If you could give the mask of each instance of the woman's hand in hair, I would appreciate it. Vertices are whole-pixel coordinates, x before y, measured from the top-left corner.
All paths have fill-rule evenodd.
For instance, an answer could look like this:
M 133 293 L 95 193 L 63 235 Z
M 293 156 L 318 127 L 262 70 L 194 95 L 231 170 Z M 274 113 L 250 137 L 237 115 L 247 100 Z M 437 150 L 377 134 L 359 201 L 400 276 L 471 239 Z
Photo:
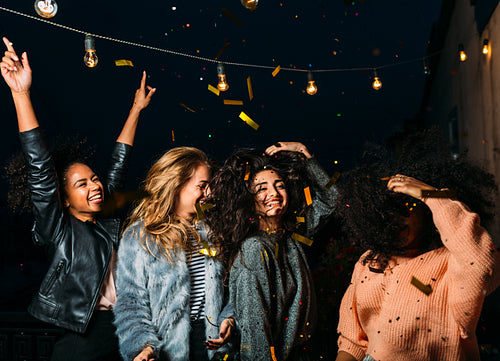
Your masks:
M 390 177 L 390 179 L 386 187 L 391 191 L 408 195 L 425 202 L 425 197 L 422 196 L 422 191 L 429 190 L 435 191 L 437 189 L 417 179 L 399 174 Z
M 154 361 L 154 351 L 152 347 L 150 346 L 146 346 L 134 359 L 133 361 Z
M 289 151 L 302 153 L 307 159 L 311 158 L 312 156 L 309 152 L 306 146 L 301 143 L 297 142 L 278 142 L 273 145 L 269 147 L 264 151 L 268 155 L 273 155 L 281 151 Z
M 20 58 L 17 55 L 11 42 L 7 38 L 3 37 L 3 41 L 7 49 L 5 52 L 0 65 L 0 71 L 5 81 L 13 93 L 28 93 L 32 82 L 32 72 L 28 60 L 26 52 L 23 53 Z
M 233 328 L 234 326 L 234 319 L 230 318 L 223 320 L 220 326 L 219 338 L 217 339 L 212 339 L 205 342 L 205 345 L 206 343 L 208 349 L 212 350 L 216 350 L 218 349 L 229 341 L 231 337 Z

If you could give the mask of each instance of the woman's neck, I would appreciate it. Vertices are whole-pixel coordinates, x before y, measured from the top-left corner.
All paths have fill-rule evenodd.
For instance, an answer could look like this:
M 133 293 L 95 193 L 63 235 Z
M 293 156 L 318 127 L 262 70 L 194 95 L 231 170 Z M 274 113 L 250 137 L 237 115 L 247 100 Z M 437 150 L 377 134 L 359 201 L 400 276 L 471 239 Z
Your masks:
M 259 230 L 264 231 L 268 233 L 279 233 L 283 231 L 282 222 L 281 223 L 281 218 L 273 217 L 268 217 L 260 216 L 259 229 Z

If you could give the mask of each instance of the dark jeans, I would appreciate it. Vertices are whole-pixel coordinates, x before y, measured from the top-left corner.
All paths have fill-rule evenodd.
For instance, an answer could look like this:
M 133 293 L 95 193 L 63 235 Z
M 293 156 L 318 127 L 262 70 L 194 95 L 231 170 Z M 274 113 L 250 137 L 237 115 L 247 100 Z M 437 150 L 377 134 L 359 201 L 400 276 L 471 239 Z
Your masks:
M 195 321 L 191 321 L 190 346 L 190 361 L 209 361 L 207 349 L 206 345 L 203 343 L 208 340 L 206 340 L 205 326 L 205 322 L 203 318 Z
M 122 361 L 118 351 L 118 339 L 115 333 L 116 329 L 112 323 L 114 319 L 112 311 L 100 311 L 96 310 L 94 313 L 84 334 L 67 331 L 56 343 L 52 354 L 51 361 Z

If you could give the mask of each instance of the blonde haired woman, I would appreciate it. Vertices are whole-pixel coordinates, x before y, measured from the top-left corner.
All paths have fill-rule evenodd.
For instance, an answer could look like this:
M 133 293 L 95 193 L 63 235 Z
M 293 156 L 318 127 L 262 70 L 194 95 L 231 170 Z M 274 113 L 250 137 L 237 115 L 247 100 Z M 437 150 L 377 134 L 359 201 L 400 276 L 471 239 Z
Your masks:
M 217 348 L 224 355 L 230 351 L 226 343 L 230 338 L 233 321 L 231 308 L 226 305 L 223 284 L 224 269 L 217 254 L 213 255 L 214 245 L 210 244 L 207 225 L 197 220 L 195 205 L 204 201 L 210 176 L 208 157 L 196 148 L 178 147 L 167 152 L 150 168 L 143 186 L 148 195 L 140 201 L 130 216 L 127 229 L 123 233 L 118 257 L 117 276 L 117 302 L 115 308 L 115 322 L 120 345 L 120 352 L 125 360 L 209 360 Z

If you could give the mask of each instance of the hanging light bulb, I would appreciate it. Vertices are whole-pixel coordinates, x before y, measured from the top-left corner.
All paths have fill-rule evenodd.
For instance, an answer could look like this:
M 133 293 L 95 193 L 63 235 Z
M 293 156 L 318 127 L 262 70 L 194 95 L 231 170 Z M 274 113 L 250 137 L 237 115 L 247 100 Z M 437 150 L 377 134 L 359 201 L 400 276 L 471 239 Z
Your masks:
M 58 6 L 55 0 L 35 0 L 34 5 L 35 10 L 39 16 L 46 18 L 51 18 L 55 16 L 57 12 L 58 8 Z
M 372 84 L 373 89 L 378 91 L 379 90 L 381 89 L 382 85 L 382 83 L 379 77 L 376 69 L 374 69 L 374 74 L 373 76 L 374 80 Z
M 246 8 L 249 10 L 253 11 L 257 8 L 258 2 L 258 0 L 241 0 L 241 4 Z
M 85 37 L 85 49 L 84 62 L 87 67 L 92 68 L 96 66 L 98 62 L 98 58 L 96 54 L 95 47 L 95 43 L 94 38 L 90 35 L 87 34 Z
M 424 57 L 423 62 L 423 66 L 425 76 L 426 75 L 430 75 L 430 71 L 431 72 L 428 64 L 426 59 Z
M 219 81 L 217 87 L 220 91 L 224 91 L 228 90 L 229 86 L 227 82 L 225 73 L 224 66 L 222 63 L 218 63 L 217 68 L 218 79 Z
M 489 53 L 489 43 L 488 39 L 484 39 L 483 42 L 483 44 L 482 53 L 486 55 Z
M 459 57 L 461 62 L 462 62 L 466 61 L 467 57 L 467 54 L 465 53 L 464 46 L 461 44 L 459 44 L 459 49 L 458 47 L 459 53 Z
M 307 94 L 311 95 L 315 95 L 317 93 L 318 89 L 315 83 L 314 77 L 312 72 L 310 71 L 309 70 L 307 75 L 308 79 L 308 82 L 306 90 Z

